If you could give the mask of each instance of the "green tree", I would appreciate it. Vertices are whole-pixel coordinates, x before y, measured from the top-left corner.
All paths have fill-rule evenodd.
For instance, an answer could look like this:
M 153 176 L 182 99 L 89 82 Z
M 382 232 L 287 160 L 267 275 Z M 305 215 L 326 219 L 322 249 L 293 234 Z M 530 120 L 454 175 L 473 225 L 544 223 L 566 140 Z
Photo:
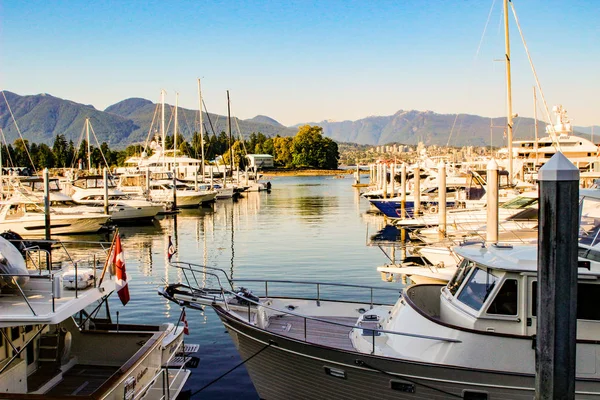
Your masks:
M 262 145 L 262 154 L 269 154 L 274 156 L 275 154 L 275 152 L 273 140 L 272 138 L 268 138 Z
M 300 127 L 298 132 L 293 139 L 291 148 L 292 156 L 292 166 L 299 168 L 309 167 L 318 168 L 337 168 L 337 164 L 339 159 L 339 155 L 336 144 L 331 139 L 322 137 L 323 130 L 322 127 L 305 125 Z
M 288 167 L 292 166 L 293 156 L 292 158 L 291 146 L 293 141 L 293 137 L 283 137 L 277 136 L 273 139 L 274 155 L 274 162 L 282 166 Z
M 52 151 L 54 155 L 56 162 L 56 166 L 64 168 L 68 166 L 71 160 L 67 155 L 68 149 L 68 144 L 64 135 L 62 134 L 58 134 L 55 139 L 53 144 Z
M 234 143 L 232 147 L 234 160 L 234 167 L 237 166 L 242 169 L 246 167 L 246 161 L 244 147 L 244 143 L 239 140 Z M 223 155 L 223 161 L 225 165 L 229 165 L 230 161 L 230 153 L 229 148 Z
M 29 148 L 28 140 L 19 138 L 14 141 L 14 156 L 13 160 L 16 166 L 25 167 L 31 166 L 31 162 L 30 162 L 28 154 Z
M 324 137 L 323 139 L 324 157 L 322 160 L 320 167 L 328 169 L 337 169 L 339 164 L 339 159 L 340 157 L 338 149 L 338 144 L 330 138 Z
M 36 162 L 39 168 L 54 168 L 56 165 L 56 159 L 54 154 L 49 146 L 43 143 L 38 146 L 37 153 L 37 160 Z
M 65 157 L 66 160 L 68 164 L 66 165 L 75 166 L 76 159 L 75 158 L 75 151 L 74 144 L 72 140 L 70 140 L 69 143 Z

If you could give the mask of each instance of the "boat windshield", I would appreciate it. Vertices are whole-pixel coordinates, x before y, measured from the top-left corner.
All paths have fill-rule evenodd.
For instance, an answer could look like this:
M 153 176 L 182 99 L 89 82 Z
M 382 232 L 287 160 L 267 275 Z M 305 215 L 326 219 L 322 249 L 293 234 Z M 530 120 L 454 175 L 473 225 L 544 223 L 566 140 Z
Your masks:
M 475 265 L 474 262 L 467 259 L 464 259 L 460 264 L 457 269 L 457 270 L 447 286 L 448 289 L 452 295 L 455 295 L 458 290 L 462 284 L 464 280 L 469 274 Z
M 460 301 L 474 310 L 479 311 L 498 281 L 498 278 L 486 270 L 476 267 L 472 274 L 471 274 L 468 282 L 463 288 L 457 298 Z
M 524 208 L 529 207 L 536 204 L 539 200 L 536 198 L 520 196 L 517 196 L 517 197 L 511 200 L 504 203 L 501 207 L 507 209 L 520 209 Z
M 579 236 L 579 244 L 590 246 L 594 246 L 600 242 L 600 199 L 584 196 L 580 201 L 580 213 Z

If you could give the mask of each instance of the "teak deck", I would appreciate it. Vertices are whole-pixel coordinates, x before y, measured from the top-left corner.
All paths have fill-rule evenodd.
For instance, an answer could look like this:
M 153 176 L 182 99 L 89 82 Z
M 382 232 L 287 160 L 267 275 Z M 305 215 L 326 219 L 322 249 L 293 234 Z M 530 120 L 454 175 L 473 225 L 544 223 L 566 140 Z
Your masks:
M 352 328 L 315 320 L 306 319 L 306 341 L 325 346 L 347 350 L 355 350 L 350 339 L 349 335 Z M 305 319 L 299 316 L 285 315 L 286 316 L 271 317 L 269 320 L 268 331 L 300 340 L 305 340 Z M 318 317 L 320 319 L 353 326 L 356 322 L 356 318 L 348 317 Z

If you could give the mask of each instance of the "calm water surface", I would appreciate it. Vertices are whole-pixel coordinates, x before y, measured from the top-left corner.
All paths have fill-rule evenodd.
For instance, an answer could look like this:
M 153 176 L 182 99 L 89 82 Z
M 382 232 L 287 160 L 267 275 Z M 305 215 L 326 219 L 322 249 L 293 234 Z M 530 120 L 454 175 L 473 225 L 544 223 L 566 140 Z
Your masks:
M 167 266 L 166 253 L 170 234 L 177 249 L 174 259 L 223 268 L 236 278 L 305 280 L 382 286 L 399 285 L 382 282 L 376 267 L 385 263 L 387 259 L 379 248 L 366 246 L 368 236 L 383 227 L 383 218 L 367 214 L 368 201 L 359 198 L 350 178 L 338 179 L 331 177 L 283 177 L 271 180 L 274 188 L 271 193 L 247 193 L 237 201 L 217 201 L 214 207 L 183 211 L 175 217 L 166 217 L 145 226 L 126 226 L 120 228 L 125 252 L 127 271 L 132 280 L 130 284 L 131 302 L 125 307 L 121 306 L 116 297 L 112 298 L 111 307 L 114 319 L 117 310 L 121 322 L 154 323 L 177 322 L 180 312 L 179 307 L 157 295 L 157 288 L 165 283 L 181 282 L 182 277 L 177 268 Z M 191 333 L 185 341 L 200 344 L 200 365 L 194 370 L 186 388 L 194 392 L 239 363 L 240 359 L 228 334 L 211 307 L 204 311 L 186 310 Z M 257 395 L 243 365 L 193 398 L 212 399 L 256 399 Z M 353 289 L 345 289 L 349 298 L 353 297 Z

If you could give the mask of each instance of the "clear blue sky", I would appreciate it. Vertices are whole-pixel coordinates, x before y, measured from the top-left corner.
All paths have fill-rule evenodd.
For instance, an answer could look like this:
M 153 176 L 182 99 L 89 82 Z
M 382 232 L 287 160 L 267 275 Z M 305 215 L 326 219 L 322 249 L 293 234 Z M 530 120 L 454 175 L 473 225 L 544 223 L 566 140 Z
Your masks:
M 204 0 L 182 1 L 36 1 L 0 0 L 0 88 L 23 95 L 43 93 L 95 106 L 98 110 L 130 97 L 141 97 L 158 102 L 161 88 L 167 90 L 167 101 L 173 105 L 176 91 L 180 93 L 180 106 L 198 109 L 196 78 L 202 78 L 204 99 L 210 112 L 226 113 L 226 89 L 231 90 L 232 114 L 244 119 L 263 113 L 287 125 L 325 120 L 355 120 L 371 115 L 390 115 L 401 109 L 431 110 L 440 113 L 465 113 L 493 116 L 505 115 L 504 63 L 493 60 L 503 58 L 502 0 L 496 0 L 478 53 L 479 45 L 493 1 L 476 0 L 460 1 L 216 1 Z M 514 4 L 549 106 L 563 103 L 575 125 L 600 124 L 598 112 L 600 37 L 600 1 L 517 0 Z M 524 116 L 533 116 L 532 87 L 535 83 L 511 14 L 514 112 Z

